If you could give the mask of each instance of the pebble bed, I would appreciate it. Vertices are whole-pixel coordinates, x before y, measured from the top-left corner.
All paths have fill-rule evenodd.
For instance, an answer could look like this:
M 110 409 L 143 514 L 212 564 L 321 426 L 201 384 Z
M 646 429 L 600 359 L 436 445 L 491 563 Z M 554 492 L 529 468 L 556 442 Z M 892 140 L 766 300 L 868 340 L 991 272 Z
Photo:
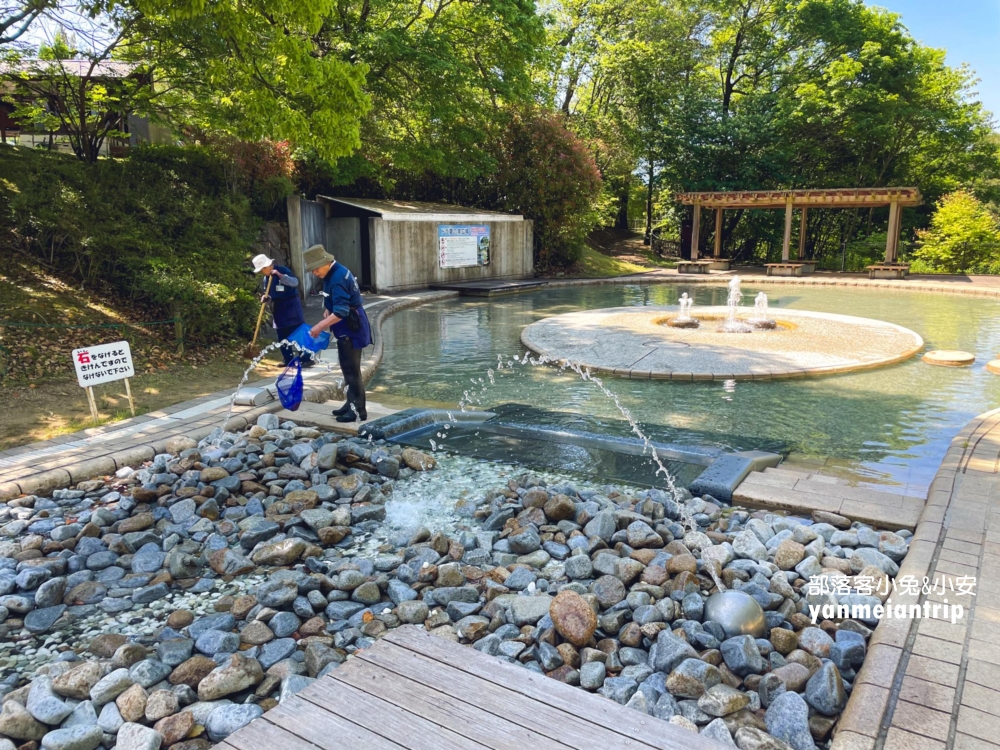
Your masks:
M 830 513 L 802 519 L 731 508 L 710 498 L 617 486 L 582 487 L 557 474 L 527 474 L 458 457 L 437 459 L 420 451 L 321 433 L 265 414 L 244 434 L 215 434 L 201 443 L 178 437 L 148 465 L 39 497 L 16 498 L 0 508 L 0 695 L 0 750 L 158 750 L 205 750 L 393 629 L 407 623 L 586 690 L 742 750 L 827 747 L 876 622 L 809 620 L 808 604 L 876 603 L 886 597 L 858 591 L 858 582 L 893 578 L 907 550 L 909 532 L 879 532 Z M 726 617 L 707 618 L 709 595 L 734 589 L 760 617 L 760 633 L 739 633 Z M 810 594 L 804 583 L 824 575 L 839 594 Z

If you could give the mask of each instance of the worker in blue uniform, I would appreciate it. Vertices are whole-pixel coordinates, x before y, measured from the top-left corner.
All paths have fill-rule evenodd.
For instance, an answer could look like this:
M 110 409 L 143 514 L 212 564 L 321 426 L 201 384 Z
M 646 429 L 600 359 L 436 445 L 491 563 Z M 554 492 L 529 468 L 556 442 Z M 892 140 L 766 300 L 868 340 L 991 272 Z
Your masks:
M 358 283 L 352 272 L 328 253 L 322 245 L 312 245 L 303 256 L 305 270 L 322 280 L 326 316 L 310 330 L 310 334 L 315 337 L 328 328 L 337 342 L 338 358 L 344 379 L 346 394 L 346 404 L 333 412 L 338 422 L 367 421 L 366 399 L 361 370 L 361 360 L 363 349 L 372 343 L 371 331 Z
M 260 285 L 262 303 L 272 302 L 272 320 L 278 341 L 284 340 L 306 322 L 298 292 L 299 281 L 288 267 L 276 264 L 274 260 L 263 254 L 259 254 L 252 259 L 254 272 L 262 275 Z M 284 345 L 280 347 L 285 366 L 297 355 L 292 347 Z M 309 354 L 300 355 L 300 360 L 304 368 L 312 367 L 315 363 Z

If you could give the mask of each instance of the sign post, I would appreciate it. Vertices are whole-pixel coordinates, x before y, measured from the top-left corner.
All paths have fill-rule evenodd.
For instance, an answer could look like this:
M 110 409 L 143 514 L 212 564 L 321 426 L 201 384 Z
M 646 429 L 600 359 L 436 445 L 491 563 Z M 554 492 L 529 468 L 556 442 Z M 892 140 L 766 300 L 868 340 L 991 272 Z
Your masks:
M 96 424 L 99 420 L 93 386 L 100 384 L 124 379 L 132 415 L 135 416 L 135 409 L 129 379 L 135 375 L 129 344 L 126 340 L 73 350 L 72 355 L 79 385 L 86 390 L 92 417 Z

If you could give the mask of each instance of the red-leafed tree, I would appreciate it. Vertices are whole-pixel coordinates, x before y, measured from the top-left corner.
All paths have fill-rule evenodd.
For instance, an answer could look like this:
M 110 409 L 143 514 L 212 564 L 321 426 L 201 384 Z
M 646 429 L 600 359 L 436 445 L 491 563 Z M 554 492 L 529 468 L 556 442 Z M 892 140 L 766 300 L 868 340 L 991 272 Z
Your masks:
M 564 116 L 535 110 L 526 110 L 513 115 L 490 147 L 498 169 L 481 183 L 484 192 L 479 201 L 504 210 L 517 212 L 534 221 L 535 265 L 542 269 L 565 267 L 578 260 L 587 234 L 595 222 L 596 201 L 601 189 L 601 177 L 594 159 L 585 142 L 565 127 Z

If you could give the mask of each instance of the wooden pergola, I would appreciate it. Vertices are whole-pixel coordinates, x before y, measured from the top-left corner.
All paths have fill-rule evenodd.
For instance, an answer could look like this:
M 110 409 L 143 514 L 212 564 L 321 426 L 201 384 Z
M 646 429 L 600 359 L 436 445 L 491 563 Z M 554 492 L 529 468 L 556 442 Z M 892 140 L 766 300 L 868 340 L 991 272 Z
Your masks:
M 694 206 L 691 245 L 691 260 L 697 260 L 701 207 L 715 209 L 715 224 L 714 257 L 721 258 L 722 215 L 725 209 L 785 209 L 785 219 L 782 252 L 782 261 L 787 264 L 790 259 L 790 248 L 793 213 L 796 208 L 801 210 L 799 240 L 796 259 L 804 257 L 808 209 L 813 208 L 876 208 L 888 206 L 890 210 L 885 259 L 885 264 L 894 264 L 897 258 L 901 223 L 901 211 L 903 207 L 920 205 L 922 199 L 919 189 L 912 188 L 859 188 L 804 190 L 694 192 L 677 194 L 677 199 L 681 204 Z

